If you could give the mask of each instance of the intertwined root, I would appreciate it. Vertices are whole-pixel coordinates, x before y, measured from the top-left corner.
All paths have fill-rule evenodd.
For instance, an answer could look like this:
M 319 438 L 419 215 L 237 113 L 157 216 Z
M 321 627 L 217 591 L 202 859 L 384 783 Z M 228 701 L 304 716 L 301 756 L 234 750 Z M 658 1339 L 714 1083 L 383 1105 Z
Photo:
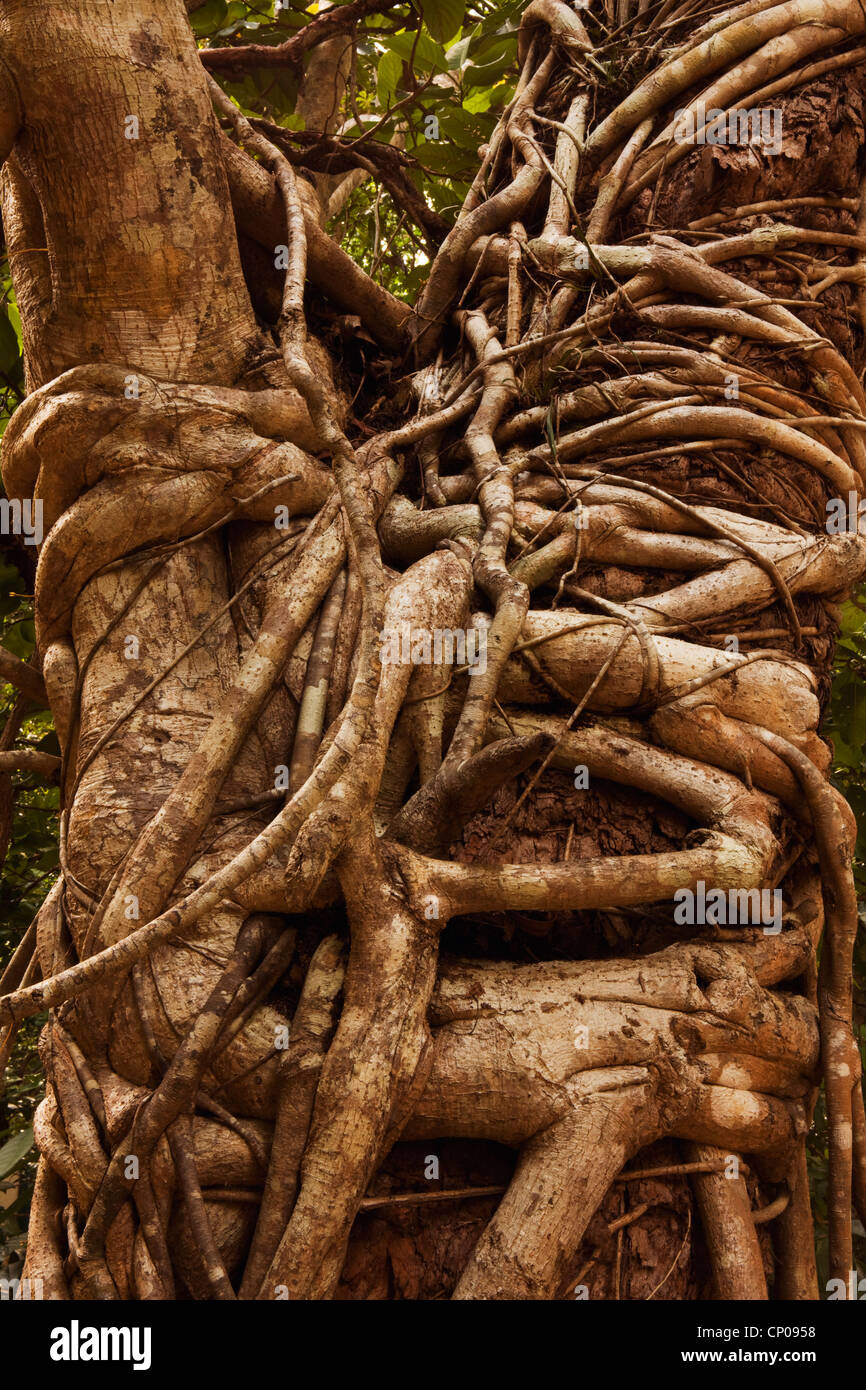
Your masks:
M 821 1042 L 831 1128 L 831 1273 L 845 1277 L 851 1262 L 851 1195 L 861 1178 L 859 1062 L 850 1027 L 850 960 L 857 915 L 849 869 L 850 813 L 824 780 L 829 755 L 816 730 L 837 601 L 864 575 L 866 547 L 857 530 L 827 533 L 826 499 L 859 497 L 866 471 L 866 396 L 846 359 L 796 308 L 752 283 L 782 249 L 810 248 L 801 283 L 826 286 L 820 248 L 859 255 L 866 247 L 838 211 L 821 231 L 797 224 L 797 205 L 737 209 L 716 231 L 653 233 L 641 193 L 689 153 L 670 139 L 677 108 L 755 105 L 768 78 L 795 87 L 802 59 L 825 51 L 840 61 L 866 24 L 859 5 L 799 0 L 718 15 L 695 33 L 685 5 L 672 32 L 633 17 L 628 41 L 652 54 L 648 75 L 618 104 L 601 88 L 587 28 L 561 0 L 534 0 L 521 26 L 521 79 L 412 319 L 419 414 L 355 451 L 306 333 L 303 305 L 309 213 L 288 161 L 210 84 L 217 110 L 274 175 L 292 250 L 280 323 L 286 372 L 279 389 L 245 391 L 141 380 L 133 409 L 122 392 L 131 370 L 81 366 L 33 394 L 5 433 L 4 478 L 9 496 L 43 496 L 52 526 L 40 558 L 37 615 L 45 678 L 64 748 L 63 882 L 39 915 L 41 979 L 0 1000 L 4 1023 L 51 1006 L 30 1265 L 56 1296 L 172 1297 L 179 1278 L 197 1297 L 235 1297 L 228 1270 L 244 1262 L 240 1296 L 314 1298 L 334 1292 L 354 1218 L 376 1167 L 398 1136 L 491 1138 L 520 1148 L 515 1176 L 458 1284 L 456 1298 L 556 1298 L 590 1218 L 627 1159 L 659 1136 L 759 1159 L 792 1192 L 782 1238 L 788 1288 L 811 1296 L 801 1162 Z M 450 919 L 474 913 L 635 908 L 704 886 L 737 893 L 781 887 L 786 915 L 777 935 L 747 927 L 626 960 L 521 965 L 436 960 L 439 934 Z M 696 827 L 676 851 L 528 864 L 456 862 L 448 847 L 502 784 L 523 775 L 527 796 L 548 766 L 637 789 L 678 807 Z M 705 1174 L 697 1188 L 719 1291 L 767 1294 L 744 1187 Z M 291 920 L 343 900 L 350 948 L 326 934 L 312 958 L 284 1049 L 284 1015 L 269 998 L 295 950 Z M 148 677 L 129 680 L 123 634 L 148 631 Z M 252 1242 L 231 1190 L 263 1190 Z M 226 577 L 218 531 L 230 525 L 230 602 L 215 602 Z M 442 632 L 474 640 L 485 661 L 464 663 Z M 264 174 L 232 155 L 234 195 Z M 260 525 L 283 505 L 294 520 L 285 534 Z M 286 797 L 273 794 L 273 766 L 290 770 Z M 826 952 L 817 988 L 814 951 L 823 928 Z

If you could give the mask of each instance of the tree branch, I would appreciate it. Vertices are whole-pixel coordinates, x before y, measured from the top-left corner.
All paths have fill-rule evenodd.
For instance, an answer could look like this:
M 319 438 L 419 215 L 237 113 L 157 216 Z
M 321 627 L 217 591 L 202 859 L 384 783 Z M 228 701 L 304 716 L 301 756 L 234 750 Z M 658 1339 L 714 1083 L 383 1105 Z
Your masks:
M 263 132 L 284 154 L 293 165 L 335 174 L 360 167 L 379 180 L 399 206 L 405 208 L 436 249 L 451 230 L 451 223 L 430 207 L 408 177 L 406 171 L 414 162 L 409 156 L 390 145 L 372 141 L 365 143 L 363 151 L 357 148 L 357 143 L 326 135 L 289 132 L 267 120 L 252 120 L 253 126 Z M 309 149 L 298 152 L 296 144 L 307 145 Z
M 44 684 L 38 672 L 5 648 L 0 647 L 0 683 L 10 684 L 40 706 L 47 707 L 48 702 Z
M 7 752 L 0 752 L 0 774 L 18 771 L 38 774 L 53 782 L 57 780 L 62 762 L 59 757 L 33 749 L 15 749 Z
M 357 314 L 372 337 L 389 351 L 398 351 L 407 343 L 409 308 L 375 282 L 319 225 L 312 213 L 305 209 L 305 229 L 307 240 L 307 270 L 310 281 L 344 311 Z M 276 246 L 286 242 L 285 212 L 273 176 L 224 135 L 221 145 L 237 223 L 243 232 L 273 254 Z
M 299 71 L 305 53 L 313 47 L 341 33 L 351 31 L 359 21 L 371 15 L 388 13 L 399 6 L 400 0 L 354 0 L 354 2 L 334 8 L 312 18 L 307 25 L 282 44 L 274 45 L 251 44 L 234 47 L 201 49 L 199 53 L 202 62 L 209 71 L 235 76 L 254 67 L 291 67 Z

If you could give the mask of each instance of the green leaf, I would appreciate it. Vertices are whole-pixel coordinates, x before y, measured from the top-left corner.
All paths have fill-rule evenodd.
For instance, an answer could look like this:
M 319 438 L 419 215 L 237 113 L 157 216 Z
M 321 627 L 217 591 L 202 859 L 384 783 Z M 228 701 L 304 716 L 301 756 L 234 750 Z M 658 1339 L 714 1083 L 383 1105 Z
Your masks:
M 28 660 L 35 648 L 35 626 L 32 621 L 18 622 L 3 634 L 3 645 L 22 660 Z
M 866 745 L 866 697 L 861 697 L 855 706 L 852 715 L 849 728 L 846 732 L 849 736 L 848 740 L 854 748 L 863 749 Z
M 489 86 L 502 79 L 513 65 L 512 57 L 510 53 L 483 64 L 472 64 L 466 68 L 463 75 L 465 83 L 470 86 Z
M 516 43 L 514 35 L 510 33 L 503 34 L 497 33 L 482 36 L 479 42 L 474 46 L 473 55 L 473 61 L 480 65 L 488 65 L 507 57 L 512 61 L 516 63 Z
M 859 753 L 844 742 L 840 735 L 834 734 L 832 738 L 834 750 L 834 762 L 839 768 L 856 769 L 859 765 Z
M 23 352 L 23 342 L 21 320 L 14 294 L 10 287 L 10 291 L 6 303 L 6 312 L 9 320 L 15 332 L 18 342 L 20 352 Z
M 419 0 L 419 6 L 426 26 L 434 38 L 442 44 L 453 39 L 458 35 L 463 23 L 465 12 L 465 0 Z
M 4 1179 L 13 1172 L 34 1145 L 34 1137 L 32 1127 L 28 1126 L 15 1135 L 0 1148 L 0 1179 Z
M 381 56 L 377 72 L 377 100 L 383 108 L 389 107 L 396 93 L 397 87 L 402 77 L 403 61 L 396 52 L 388 51 Z
M 862 633 L 866 623 L 866 611 L 848 600 L 842 606 L 842 633 L 846 636 Z
M 505 90 L 505 84 L 500 83 L 493 87 L 484 87 L 474 90 L 463 102 L 463 108 L 473 114 L 479 114 L 488 111 L 493 103 Z
M 191 14 L 190 19 L 194 33 L 198 36 L 204 36 L 212 33 L 225 23 L 228 7 L 224 0 L 208 0 L 205 4 Z
M 412 61 L 416 70 L 423 69 L 445 72 L 450 65 L 443 46 L 436 42 L 422 31 L 420 35 L 405 33 L 395 35 L 389 39 L 389 49 L 400 56 L 404 62 Z
M 446 56 L 448 69 L 453 71 L 463 68 L 467 62 L 469 51 L 476 30 L 452 44 L 448 49 Z

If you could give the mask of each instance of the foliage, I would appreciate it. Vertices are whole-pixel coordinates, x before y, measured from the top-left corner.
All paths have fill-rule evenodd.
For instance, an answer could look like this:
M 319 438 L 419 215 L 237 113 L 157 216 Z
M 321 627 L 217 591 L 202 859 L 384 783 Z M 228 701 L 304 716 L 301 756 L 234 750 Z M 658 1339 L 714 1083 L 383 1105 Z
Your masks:
M 836 651 L 836 667 L 829 715 L 825 728 L 832 737 L 834 746 L 833 779 L 850 804 L 857 818 L 859 829 L 855 865 L 860 896 L 866 896 L 866 609 L 861 598 L 842 606 L 842 628 Z
M 27 1212 L 35 1173 L 36 1152 L 30 1123 L 43 1086 L 36 1045 L 43 1019 L 34 1017 L 19 1030 L 0 1093 L 0 1204 L 0 1240 L 0 1269 L 5 1269 L 11 1259 L 23 1254 Z M 17 777 L 10 849 L 0 871 L 0 972 L 5 967 L 55 876 L 58 861 L 57 830 L 58 790 L 41 788 L 32 776 Z M 32 570 L 33 560 L 13 537 L 3 537 L 0 553 L 0 644 L 18 657 L 28 660 L 35 646 L 32 600 L 24 570 Z M 0 435 L 24 392 L 20 324 L 6 258 L 0 262 Z M 59 750 L 49 711 L 36 711 L 22 722 L 18 743 L 54 753 Z M 12 687 L 0 685 L 0 728 L 4 727 L 15 703 Z
M 489 140 L 499 115 L 512 96 L 516 74 L 515 35 L 525 0 L 483 0 L 467 5 L 461 0 L 417 0 L 359 24 L 353 76 L 337 129 L 363 153 L 372 141 L 386 146 L 399 140 L 405 147 L 408 175 L 430 207 L 452 222 L 478 167 L 478 147 Z M 397 295 L 411 299 L 422 285 L 429 256 L 415 230 L 384 189 L 372 178 L 356 190 L 340 221 L 330 229 L 359 262 Z M 252 43 L 273 46 L 284 42 L 304 24 L 303 5 L 244 4 L 210 0 L 190 17 L 202 47 L 232 47 Z M 295 112 L 298 80 L 290 68 L 253 67 L 242 79 L 222 83 L 248 117 L 265 117 L 288 132 L 300 132 L 304 124 Z
M 866 609 L 863 595 L 843 605 L 840 636 L 837 645 L 833 686 L 824 731 L 831 736 L 834 748 L 832 780 L 848 800 L 857 819 L 858 835 L 855 852 L 855 878 L 857 882 L 861 925 L 854 954 L 854 1024 L 866 1073 Z M 816 1108 L 814 1123 L 809 1136 L 809 1167 L 820 1281 L 823 1287 L 827 1278 L 827 1123 L 822 1094 Z M 866 1232 L 855 1222 L 855 1253 L 860 1274 L 866 1270 Z

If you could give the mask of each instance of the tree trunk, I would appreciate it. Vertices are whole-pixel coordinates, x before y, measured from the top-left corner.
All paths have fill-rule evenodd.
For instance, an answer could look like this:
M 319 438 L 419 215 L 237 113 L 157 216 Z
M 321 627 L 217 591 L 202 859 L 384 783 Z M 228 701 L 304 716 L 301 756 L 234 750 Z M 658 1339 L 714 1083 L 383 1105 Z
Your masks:
M 848 1280 L 852 1199 L 863 1192 L 861 1068 L 851 1028 L 852 814 L 826 779 L 831 754 L 818 732 L 841 602 L 866 571 L 856 514 L 866 472 L 857 292 L 866 246 L 857 216 L 863 137 L 861 7 L 835 0 L 747 4 L 696 27 L 688 6 L 619 7 L 619 70 L 568 4 L 533 0 L 519 30 L 520 82 L 412 313 L 365 277 L 321 230 L 317 194 L 204 72 L 181 0 L 1 0 L 3 222 L 24 330 L 28 393 L 2 441 L 6 494 L 44 505 L 35 611 L 43 676 L 62 745 L 61 877 L 39 914 L 34 974 L 0 1002 L 3 1026 L 50 1007 L 41 1047 L 47 1087 L 34 1124 L 41 1153 L 26 1271 L 55 1298 L 817 1298 L 804 1146 L 822 1068 L 831 1128 L 831 1275 Z M 311 301 L 355 313 L 392 361 L 392 383 L 360 435 L 326 348 L 306 330 Z M 712 137 L 695 111 L 780 112 L 780 147 Z M 278 294 L 276 334 L 256 315 Z

